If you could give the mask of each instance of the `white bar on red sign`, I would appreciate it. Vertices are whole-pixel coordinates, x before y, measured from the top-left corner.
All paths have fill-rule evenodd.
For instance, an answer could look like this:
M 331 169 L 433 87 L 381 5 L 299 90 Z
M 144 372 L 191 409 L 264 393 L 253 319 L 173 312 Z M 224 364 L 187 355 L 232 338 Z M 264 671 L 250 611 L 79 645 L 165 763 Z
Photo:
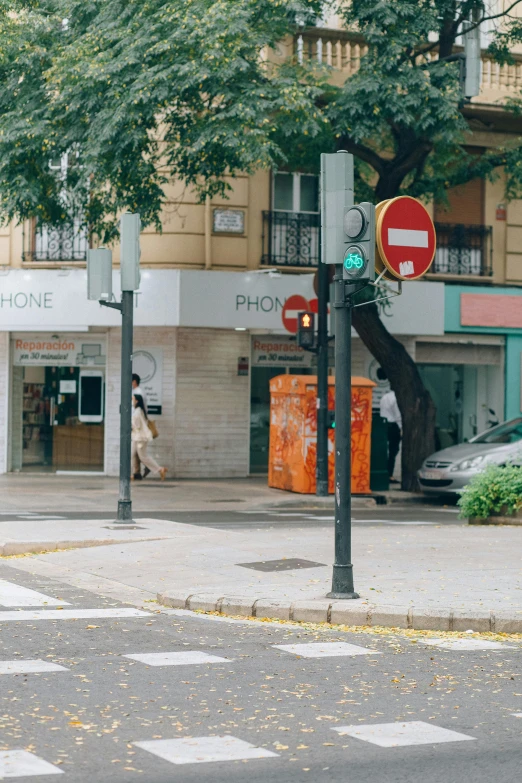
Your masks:
M 421 230 L 390 228 L 388 230 L 388 244 L 391 246 L 405 246 L 412 247 L 427 248 L 429 239 L 427 231 Z

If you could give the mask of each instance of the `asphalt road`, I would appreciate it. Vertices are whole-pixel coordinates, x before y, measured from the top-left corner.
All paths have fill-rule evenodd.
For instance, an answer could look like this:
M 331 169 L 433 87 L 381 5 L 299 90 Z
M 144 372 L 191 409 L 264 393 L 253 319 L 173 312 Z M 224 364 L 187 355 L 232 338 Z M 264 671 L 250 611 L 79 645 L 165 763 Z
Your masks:
M 334 519 L 333 510 L 310 508 L 299 509 L 282 509 L 246 511 L 223 511 L 214 509 L 202 511 L 164 511 L 138 512 L 134 514 L 135 521 L 151 518 L 169 520 L 192 525 L 226 529 L 245 529 L 266 526 L 305 527 L 332 526 Z M 467 524 L 467 520 L 458 519 L 458 508 L 452 505 L 438 507 L 410 504 L 399 506 L 394 504 L 389 506 L 378 506 L 367 508 L 354 508 L 352 521 L 354 525 L 449 525 L 460 525 Z M 110 513 L 103 511 L 97 513 L 89 512 L 60 513 L 59 508 L 52 512 L 4 512 L 0 514 L 0 533 L 2 521 L 50 519 L 93 520 L 110 518 Z
M 158 609 L 154 602 L 144 611 L 16 569 L 16 560 L 0 562 L 0 622 L 2 645 L 0 656 L 0 775 L 19 776 L 29 781 L 62 773 L 64 781 L 125 783 L 141 778 L 149 783 L 239 781 L 337 781 L 344 783 L 404 783 L 511 782 L 520 779 L 522 692 L 521 671 L 522 639 L 499 643 L 498 649 L 481 649 L 484 637 L 464 635 L 459 644 L 470 642 L 480 649 L 445 649 L 425 643 L 427 637 L 308 629 L 267 623 L 233 622 Z M 23 673 L 24 669 L 51 665 L 63 668 Z M 279 647 L 296 644 L 312 646 L 290 650 Z M 169 653 L 163 659 L 137 657 Z

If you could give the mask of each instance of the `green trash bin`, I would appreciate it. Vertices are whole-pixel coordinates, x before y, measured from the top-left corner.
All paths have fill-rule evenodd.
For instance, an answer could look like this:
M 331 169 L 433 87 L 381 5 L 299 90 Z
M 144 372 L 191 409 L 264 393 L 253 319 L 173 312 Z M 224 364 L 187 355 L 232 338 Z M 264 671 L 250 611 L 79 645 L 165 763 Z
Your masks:
M 378 411 L 374 409 L 372 417 L 371 448 L 370 473 L 370 487 L 372 492 L 385 491 L 389 489 L 389 479 L 387 467 L 388 452 L 387 429 L 387 423 L 380 415 Z

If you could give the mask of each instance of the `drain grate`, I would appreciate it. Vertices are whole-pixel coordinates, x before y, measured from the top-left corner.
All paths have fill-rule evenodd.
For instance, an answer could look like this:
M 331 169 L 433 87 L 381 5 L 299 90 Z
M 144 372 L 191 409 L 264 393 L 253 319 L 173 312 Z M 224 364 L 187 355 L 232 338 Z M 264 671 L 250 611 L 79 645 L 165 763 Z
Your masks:
M 321 567 L 327 565 L 320 563 L 303 559 L 293 558 L 275 560 L 236 564 L 239 566 L 263 572 L 285 571 L 309 568 Z

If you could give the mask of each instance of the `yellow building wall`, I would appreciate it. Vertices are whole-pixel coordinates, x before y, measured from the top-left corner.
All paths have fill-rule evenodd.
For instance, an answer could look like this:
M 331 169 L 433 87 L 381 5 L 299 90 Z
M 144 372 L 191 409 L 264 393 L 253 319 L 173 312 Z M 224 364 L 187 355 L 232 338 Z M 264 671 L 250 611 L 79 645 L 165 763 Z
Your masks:
M 161 215 L 162 232 L 158 233 L 153 225 L 143 229 L 141 240 L 141 263 L 143 267 L 170 267 L 233 270 L 258 268 L 262 252 L 262 212 L 270 208 L 270 171 L 260 171 L 251 176 L 243 175 L 225 178 L 231 188 L 224 197 L 216 197 L 207 204 L 199 203 L 194 190 L 180 182 L 169 183 L 165 188 L 166 202 Z M 22 227 L 10 225 L 0 228 L 0 265 L 22 266 Z M 244 234 L 226 234 L 213 232 L 213 209 L 229 209 L 244 211 Z M 27 255 L 23 265 L 44 268 L 67 265 L 67 261 L 47 262 L 32 262 Z M 26 255 L 30 249 L 31 224 L 27 222 L 25 234 Z M 119 266 L 119 242 L 112 248 L 114 265 Z

